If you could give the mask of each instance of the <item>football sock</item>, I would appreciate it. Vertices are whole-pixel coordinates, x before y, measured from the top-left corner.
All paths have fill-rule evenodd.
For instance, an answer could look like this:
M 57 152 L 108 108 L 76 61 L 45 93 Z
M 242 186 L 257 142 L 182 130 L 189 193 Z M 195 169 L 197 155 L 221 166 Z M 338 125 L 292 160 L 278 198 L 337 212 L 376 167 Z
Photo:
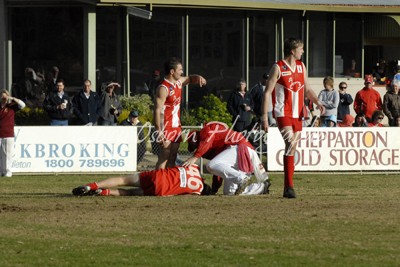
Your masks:
M 293 181 L 294 167 L 294 156 L 284 156 L 284 184 L 285 188 L 288 187 L 294 187 Z
M 87 184 L 87 186 L 89 186 L 91 190 L 97 190 L 98 188 L 98 186 L 96 182 L 92 183 Z
M 110 189 L 101 189 L 102 191 L 97 195 L 102 196 L 109 196 L 110 194 Z
M 217 193 L 219 188 L 221 187 L 223 180 L 223 178 L 219 176 L 213 175 L 212 180 L 212 191 L 213 193 Z

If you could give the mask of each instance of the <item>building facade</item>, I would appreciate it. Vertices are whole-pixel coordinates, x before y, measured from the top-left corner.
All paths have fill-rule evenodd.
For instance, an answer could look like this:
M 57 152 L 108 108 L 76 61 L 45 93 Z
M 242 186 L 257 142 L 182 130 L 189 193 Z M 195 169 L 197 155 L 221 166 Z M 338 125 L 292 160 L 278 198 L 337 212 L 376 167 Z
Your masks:
M 9 89 L 17 88 L 24 79 L 24 71 L 28 66 L 44 76 L 56 65 L 69 88 L 79 87 L 84 79 L 90 79 L 95 88 L 99 89 L 103 83 L 112 80 L 122 83 L 121 95 L 147 93 L 146 81 L 150 79 L 154 70 L 160 70 L 163 75 L 163 62 L 172 55 L 183 59 L 185 73 L 199 73 L 208 79 L 207 87 L 188 89 L 184 95 L 185 108 L 197 105 L 202 95 L 212 93 L 225 98 L 233 89 L 240 78 L 246 79 L 249 87 L 256 83 L 261 77 L 283 53 L 283 40 L 288 37 L 298 37 L 305 41 L 305 53 L 303 59 L 311 78 L 320 79 L 327 75 L 343 79 L 362 79 L 364 74 L 375 72 L 385 64 L 386 75 L 390 77 L 400 63 L 400 5 L 397 0 L 376 1 L 367 5 L 360 0 L 346 1 L 271 1 L 176 1 L 88 0 L 54 1 L 46 0 L 5 0 L 0 3 L 0 85 Z

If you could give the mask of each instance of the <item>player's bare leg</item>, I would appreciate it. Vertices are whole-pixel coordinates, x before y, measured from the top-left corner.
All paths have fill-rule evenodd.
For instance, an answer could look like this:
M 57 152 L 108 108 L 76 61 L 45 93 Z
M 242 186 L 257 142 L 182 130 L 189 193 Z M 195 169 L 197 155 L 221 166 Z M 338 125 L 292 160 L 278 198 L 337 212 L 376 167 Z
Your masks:
M 164 141 L 165 142 L 160 143 L 161 150 L 158 156 L 158 160 L 155 167 L 157 169 L 165 169 L 171 153 L 171 148 L 172 144 L 173 143 L 168 140 Z
M 180 144 L 179 142 L 172 142 L 171 144 L 169 157 L 167 162 L 166 167 L 169 168 L 176 166 L 176 161 L 179 148 Z
M 73 189 L 73 194 L 78 196 L 93 195 L 113 195 L 120 196 L 124 195 L 141 194 L 136 190 L 132 191 L 132 189 L 127 190 L 123 189 L 109 189 L 111 188 L 121 186 L 127 186 L 140 187 L 139 173 L 134 173 L 134 174 L 126 176 L 108 178 L 104 180 L 97 182 L 90 183 Z

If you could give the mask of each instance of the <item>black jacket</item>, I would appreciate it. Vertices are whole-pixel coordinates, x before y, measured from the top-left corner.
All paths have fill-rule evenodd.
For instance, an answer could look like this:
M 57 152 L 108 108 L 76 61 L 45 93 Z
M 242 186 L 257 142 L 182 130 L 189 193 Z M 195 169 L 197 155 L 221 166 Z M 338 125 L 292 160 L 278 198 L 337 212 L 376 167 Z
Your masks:
M 338 111 L 337 116 L 337 120 L 343 120 L 343 119 L 346 114 L 350 114 L 350 110 L 349 105 L 353 103 L 353 99 L 351 95 L 347 93 L 343 94 L 339 94 L 340 98 L 339 104 L 337 110 Z
M 253 102 L 249 94 L 247 93 L 246 93 L 243 98 L 237 90 L 230 95 L 227 105 L 227 108 L 230 113 L 233 117 L 232 118 L 232 122 L 235 122 L 236 118 L 237 120 L 233 128 L 233 130 L 240 132 L 244 131 L 245 130 L 250 126 L 252 119 L 252 112 L 250 111 L 245 111 L 245 109 L 244 105 L 250 106 L 252 110 L 253 108 Z
M 262 108 L 264 108 L 262 106 L 264 94 L 264 89 L 262 84 L 260 83 L 258 83 L 250 89 L 249 94 L 251 99 L 252 99 L 254 106 L 253 110 L 254 110 L 255 115 L 259 118 L 261 117 L 263 112 Z
M 56 92 L 50 92 L 46 97 L 43 104 L 44 109 L 48 114 L 51 119 L 56 120 L 67 120 L 70 118 L 71 114 L 71 103 L 69 98 L 67 94 L 64 92 L 64 94 L 61 99 Z M 67 105 L 66 109 L 58 109 L 57 106 L 67 101 Z
M 96 92 L 91 91 L 88 99 L 83 90 L 74 96 L 73 101 L 72 99 L 73 111 L 78 119 L 78 124 L 83 125 L 90 123 L 96 123 L 101 113 L 101 102 L 99 97 Z

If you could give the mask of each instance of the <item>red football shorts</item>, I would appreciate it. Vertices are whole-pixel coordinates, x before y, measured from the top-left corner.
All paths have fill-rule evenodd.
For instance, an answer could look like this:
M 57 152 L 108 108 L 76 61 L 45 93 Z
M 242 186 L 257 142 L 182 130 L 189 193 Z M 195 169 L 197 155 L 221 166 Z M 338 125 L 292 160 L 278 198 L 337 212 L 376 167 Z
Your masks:
M 155 196 L 155 183 L 156 175 L 154 169 L 153 171 L 149 171 L 141 172 L 139 176 L 140 182 L 140 187 L 142 188 L 144 196 Z
M 164 137 L 168 140 L 175 143 L 180 142 L 178 143 L 182 142 L 182 131 L 180 127 L 178 128 L 174 128 L 164 129 Z
M 288 127 L 288 126 L 292 127 L 293 132 L 297 132 L 302 131 L 302 118 L 281 117 L 280 117 L 279 116 L 276 120 L 279 128 Z

